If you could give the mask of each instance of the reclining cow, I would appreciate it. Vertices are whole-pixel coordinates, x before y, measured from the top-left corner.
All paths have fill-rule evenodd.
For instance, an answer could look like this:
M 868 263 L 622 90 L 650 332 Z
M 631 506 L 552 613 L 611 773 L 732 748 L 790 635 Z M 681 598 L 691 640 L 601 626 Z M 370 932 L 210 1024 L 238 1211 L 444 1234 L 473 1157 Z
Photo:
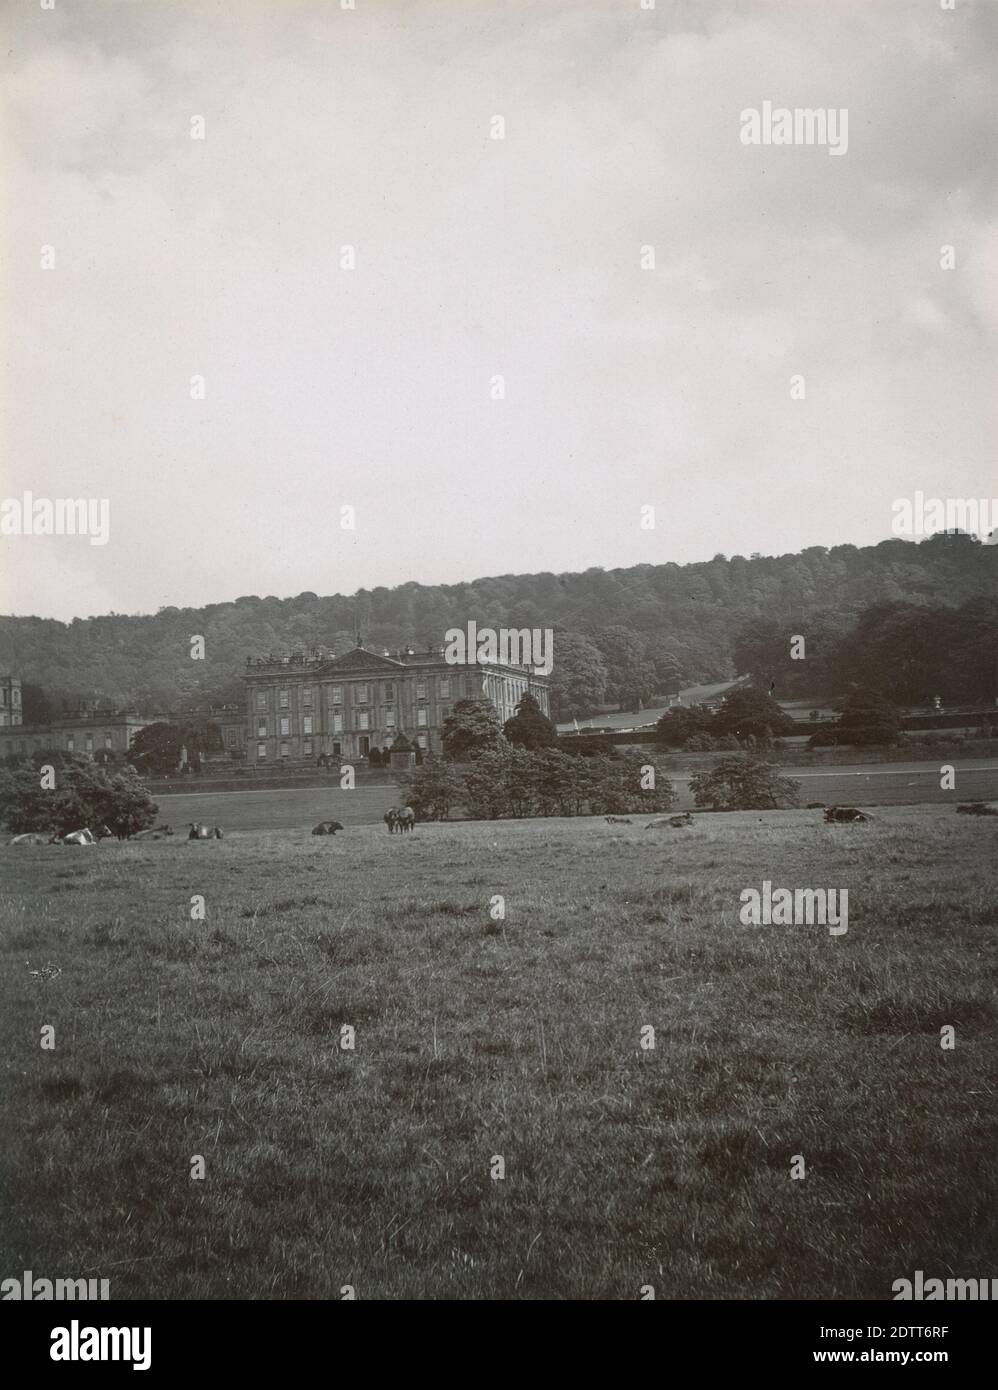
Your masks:
M 336 832 L 344 829 L 343 825 L 339 822 L 334 820 L 320 822 L 312 831 L 312 835 L 335 835 Z
M 138 841 L 157 840 L 173 836 L 174 832 L 169 825 L 163 825 L 140 830 L 130 837 L 132 841 Z
M 15 836 L 7 842 L 10 845 L 47 845 L 53 843 L 52 837 L 48 833 L 32 832 L 26 832 Z
M 998 802 L 977 802 L 973 803 L 957 805 L 956 809 L 957 813 L 974 815 L 989 816 L 993 816 L 998 815 Z
M 220 828 L 216 826 L 211 826 L 200 823 L 190 823 L 188 840 L 223 839 L 223 834 Z
M 113 837 L 113 832 L 105 825 L 99 825 L 95 831 L 88 826 L 64 835 L 57 834 L 52 837 L 50 843 L 60 843 L 66 845 L 94 845 L 100 839 Z
M 856 808 L 833 806 L 825 809 L 824 820 L 828 823 L 861 823 L 869 821 L 873 818 L 868 812 L 864 813 Z

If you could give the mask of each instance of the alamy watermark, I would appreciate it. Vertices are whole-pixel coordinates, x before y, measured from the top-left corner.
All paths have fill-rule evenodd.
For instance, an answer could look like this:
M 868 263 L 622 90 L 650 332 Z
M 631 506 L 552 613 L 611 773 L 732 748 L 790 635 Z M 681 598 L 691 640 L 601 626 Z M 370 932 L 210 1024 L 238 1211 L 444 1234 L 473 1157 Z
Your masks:
M 740 894 L 741 907 L 739 918 L 743 925 L 828 925 L 829 934 L 835 936 L 845 934 L 848 929 L 848 889 L 773 888 L 771 881 L 765 880 L 761 891 L 747 887 Z
M 48 1279 L 35 1276 L 32 1271 L 26 1270 L 18 1277 L 9 1277 L 0 1281 L 0 1301 L 107 1301 L 109 1296 L 109 1279 Z
M 78 1320 L 72 1320 L 68 1326 L 54 1327 L 51 1332 L 50 1358 L 55 1361 L 132 1361 L 134 1370 L 141 1371 L 149 1369 L 151 1364 L 151 1327 L 113 1327 L 81 1326 Z
M 88 536 L 92 546 L 103 546 L 109 542 L 110 506 L 108 498 L 56 498 L 36 497 L 28 490 L 20 497 L 5 497 L 0 504 L 0 536 Z
M 469 621 L 466 630 L 451 628 L 446 631 L 444 655 L 446 662 L 453 665 L 483 664 L 533 667 L 538 675 L 549 675 L 553 668 L 553 629 L 540 629 L 478 628 L 474 621 Z
M 771 101 L 762 102 L 762 109 L 748 108 L 740 113 L 740 141 L 746 145 L 765 145 L 826 146 L 830 155 L 845 155 L 848 149 L 848 108 L 774 108 Z
M 913 1280 L 902 1278 L 895 1280 L 891 1286 L 895 1301 L 936 1301 L 945 1300 L 968 1301 L 998 1301 L 998 1278 L 977 1277 L 944 1279 L 933 1277 L 925 1279 L 923 1270 L 916 1270 Z
M 985 541 L 990 536 L 993 543 L 998 541 L 995 530 L 998 525 L 998 498 L 984 498 L 978 499 L 926 497 L 920 489 L 915 491 L 913 498 L 896 498 L 892 505 L 892 532 L 899 537 L 926 537 L 940 531 L 962 531 L 975 534 Z

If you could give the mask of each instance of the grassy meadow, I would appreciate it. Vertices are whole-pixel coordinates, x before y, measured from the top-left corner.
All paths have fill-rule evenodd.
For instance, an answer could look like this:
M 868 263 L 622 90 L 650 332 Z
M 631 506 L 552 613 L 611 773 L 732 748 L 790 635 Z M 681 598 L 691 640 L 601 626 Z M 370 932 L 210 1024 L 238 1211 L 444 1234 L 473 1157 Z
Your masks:
M 819 811 L 701 815 L 687 831 L 569 820 L 423 825 L 409 838 L 358 825 L 328 840 L 300 831 L 237 830 L 223 841 L 0 849 L 4 1111 L 0 1275 L 109 1278 L 112 1298 L 338 1298 L 347 1284 L 363 1299 L 636 1299 L 650 1283 L 659 1298 L 887 1298 L 900 1276 L 996 1276 L 994 1087 L 998 821 L 954 815 L 952 807 L 881 808 L 868 826 L 825 826 Z M 849 933 L 833 938 L 824 927 L 740 926 L 739 893 L 766 878 L 779 886 L 849 889 Z M 503 894 L 506 920 L 492 921 L 488 904 Z M 942 1026 L 956 1027 L 956 1049 L 940 1048 Z M 206 919 L 191 920 L 192 896 L 205 897 Z M 204 1156 L 204 1180 L 191 1180 L 192 1155 Z M 43 1025 L 55 1026 L 55 1049 L 40 1047 Z M 340 1047 L 344 1024 L 356 1030 L 354 1050 Z M 804 1156 L 805 1177 L 791 1179 L 793 1156 Z M 640 1046 L 645 1026 L 655 1028 L 655 1049 Z

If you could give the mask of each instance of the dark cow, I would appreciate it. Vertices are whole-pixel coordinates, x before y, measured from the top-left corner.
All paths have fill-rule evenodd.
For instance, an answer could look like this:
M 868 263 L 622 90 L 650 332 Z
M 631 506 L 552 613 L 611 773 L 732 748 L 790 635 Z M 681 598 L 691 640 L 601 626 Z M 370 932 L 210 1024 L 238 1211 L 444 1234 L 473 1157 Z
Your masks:
M 825 809 L 825 803 L 818 801 L 815 802 L 807 803 L 807 809 Z
M 188 840 L 223 839 L 223 834 L 220 828 L 216 826 L 210 826 L 200 823 L 190 823 Z
M 957 813 L 973 815 L 988 816 L 993 816 L 998 815 L 998 803 L 994 802 L 987 803 L 983 802 L 978 802 L 974 803 L 958 805 L 956 808 Z
M 312 835 L 335 835 L 336 832 L 344 829 L 343 825 L 339 822 L 334 820 L 320 822 L 312 831 Z
M 605 817 L 606 823 L 611 824 L 625 824 L 629 825 L 633 823 L 630 819 L 609 815 Z
M 860 811 L 856 808 L 832 806 L 825 810 L 824 819 L 826 823 L 863 823 L 872 819 L 871 814 Z
M 670 817 L 663 818 L 647 823 L 646 828 L 660 828 L 664 827 L 677 828 L 686 827 L 693 824 L 693 817 L 690 811 Z
M 174 833 L 172 829 L 169 825 L 164 825 L 145 829 L 137 832 L 129 838 L 134 841 L 159 840 L 168 837 L 172 837 Z
M 383 818 L 390 833 L 403 833 L 412 831 L 416 820 L 415 813 L 411 807 L 407 806 L 402 807 L 396 806 L 388 809 Z

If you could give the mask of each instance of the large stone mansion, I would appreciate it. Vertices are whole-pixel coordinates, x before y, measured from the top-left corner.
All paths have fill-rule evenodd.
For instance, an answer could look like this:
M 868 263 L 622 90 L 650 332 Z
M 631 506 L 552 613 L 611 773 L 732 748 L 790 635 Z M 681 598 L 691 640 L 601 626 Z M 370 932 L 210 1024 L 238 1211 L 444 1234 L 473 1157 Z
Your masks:
M 534 695 L 545 714 L 549 714 L 548 680 L 527 667 L 498 664 L 451 665 L 444 659 L 443 648 L 380 654 L 359 646 L 338 657 L 320 651 L 249 660 L 246 672 L 246 760 L 249 765 L 307 762 L 322 756 L 347 760 L 364 758 L 370 750 L 388 748 L 402 732 L 423 751 L 441 751 L 443 722 L 459 698 L 486 698 L 493 704 L 501 724 L 514 714 L 516 705 L 527 690 Z

